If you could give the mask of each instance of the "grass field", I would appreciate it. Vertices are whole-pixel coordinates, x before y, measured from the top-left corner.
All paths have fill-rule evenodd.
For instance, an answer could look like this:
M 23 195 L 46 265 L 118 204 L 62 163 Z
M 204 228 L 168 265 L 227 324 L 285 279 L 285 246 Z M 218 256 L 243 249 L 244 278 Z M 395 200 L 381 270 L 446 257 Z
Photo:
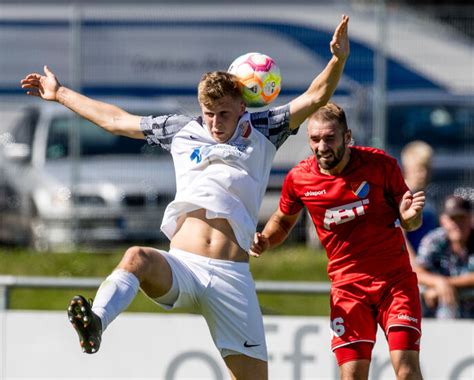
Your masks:
M 5 275 L 40 276 L 73 277 L 105 277 L 110 273 L 119 261 L 125 249 L 116 249 L 108 251 L 103 251 L 99 254 L 82 252 L 74 253 L 54 253 L 40 254 L 19 249 L 5 248 L 0 248 L 0 274 Z M 326 268 L 327 261 L 326 256 L 323 252 L 309 249 L 302 245 L 286 245 L 283 247 L 266 253 L 263 257 L 257 259 L 251 258 L 251 269 L 255 280 L 298 281 L 327 281 Z M 94 298 L 95 290 L 76 289 L 66 290 L 44 289 L 13 289 L 10 294 L 10 309 L 46 310 L 65 310 L 69 300 L 74 295 L 80 293 L 87 297 Z M 259 295 L 263 313 L 269 315 L 305 315 L 309 316 L 329 314 L 329 296 L 301 295 L 273 295 Z M 163 310 L 150 301 L 140 292 L 127 311 L 146 312 L 163 312 Z

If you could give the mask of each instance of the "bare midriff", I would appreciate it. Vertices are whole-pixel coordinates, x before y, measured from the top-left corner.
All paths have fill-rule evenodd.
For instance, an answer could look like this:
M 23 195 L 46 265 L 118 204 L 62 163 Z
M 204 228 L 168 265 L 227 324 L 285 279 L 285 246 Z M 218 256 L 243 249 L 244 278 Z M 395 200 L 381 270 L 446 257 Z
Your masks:
M 238 262 L 248 262 L 248 254 L 238 244 L 233 231 L 230 225 L 226 219 L 219 218 L 213 219 L 206 219 L 206 209 L 199 209 L 186 214 L 182 216 L 178 219 L 178 225 L 174 236 L 171 241 L 171 247 L 214 259 L 227 260 Z

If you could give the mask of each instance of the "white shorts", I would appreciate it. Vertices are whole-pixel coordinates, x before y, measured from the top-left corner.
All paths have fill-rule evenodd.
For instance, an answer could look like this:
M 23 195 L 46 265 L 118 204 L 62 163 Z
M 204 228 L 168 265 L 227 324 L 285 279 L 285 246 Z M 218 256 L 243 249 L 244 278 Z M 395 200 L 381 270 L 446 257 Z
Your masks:
M 171 248 L 169 252 L 159 251 L 166 259 L 171 267 L 173 274 L 173 285 L 168 293 L 154 301 L 167 310 L 177 307 L 190 307 L 200 312 L 204 317 L 208 325 L 213 341 L 223 357 L 233 354 L 243 354 L 247 356 L 267 361 L 267 353 L 263 321 L 256 293 L 255 285 L 247 263 L 213 259 L 177 249 Z M 174 293 L 178 295 L 174 302 L 167 297 Z

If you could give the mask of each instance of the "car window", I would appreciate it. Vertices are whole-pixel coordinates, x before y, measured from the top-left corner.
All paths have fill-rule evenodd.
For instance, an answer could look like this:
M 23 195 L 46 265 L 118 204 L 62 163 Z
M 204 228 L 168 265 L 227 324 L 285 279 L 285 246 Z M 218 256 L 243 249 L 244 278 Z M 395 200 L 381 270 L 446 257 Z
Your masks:
M 69 132 L 70 128 L 78 126 L 80 138 L 80 156 L 114 155 L 165 155 L 168 153 L 157 147 L 153 147 L 147 144 L 145 140 L 133 139 L 121 136 L 114 135 L 98 127 L 92 123 L 84 119 L 78 118 L 75 121 L 73 117 L 57 117 L 52 120 L 48 134 L 46 154 L 46 158 L 50 160 L 65 158 L 69 155 Z
M 388 130 L 387 141 L 392 150 L 398 151 L 407 143 L 414 140 L 421 140 L 425 141 L 434 147 L 438 152 L 443 151 L 463 150 L 470 151 L 474 145 L 474 107 L 465 105 L 406 105 L 404 106 L 391 106 L 388 111 Z
M 25 112 L 16 123 L 14 128 L 12 130 L 12 136 L 15 143 L 31 145 L 33 141 L 33 138 L 39 116 L 39 112 L 32 109 Z

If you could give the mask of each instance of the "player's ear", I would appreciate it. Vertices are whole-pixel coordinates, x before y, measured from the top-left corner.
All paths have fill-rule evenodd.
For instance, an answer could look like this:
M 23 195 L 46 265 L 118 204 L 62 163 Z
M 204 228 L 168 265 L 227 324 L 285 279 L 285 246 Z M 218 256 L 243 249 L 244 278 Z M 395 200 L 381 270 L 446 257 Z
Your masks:
M 352 142 L 352 133 L 351 129 L 348 129 L 344 134 L 344 136 L 345 144 L 348 145 Z
M 244 101 L 242 100 L 240 104 L 240 109 L 239 116 L 241 116 L 245 113 L 246 109 L 246 105 Z

